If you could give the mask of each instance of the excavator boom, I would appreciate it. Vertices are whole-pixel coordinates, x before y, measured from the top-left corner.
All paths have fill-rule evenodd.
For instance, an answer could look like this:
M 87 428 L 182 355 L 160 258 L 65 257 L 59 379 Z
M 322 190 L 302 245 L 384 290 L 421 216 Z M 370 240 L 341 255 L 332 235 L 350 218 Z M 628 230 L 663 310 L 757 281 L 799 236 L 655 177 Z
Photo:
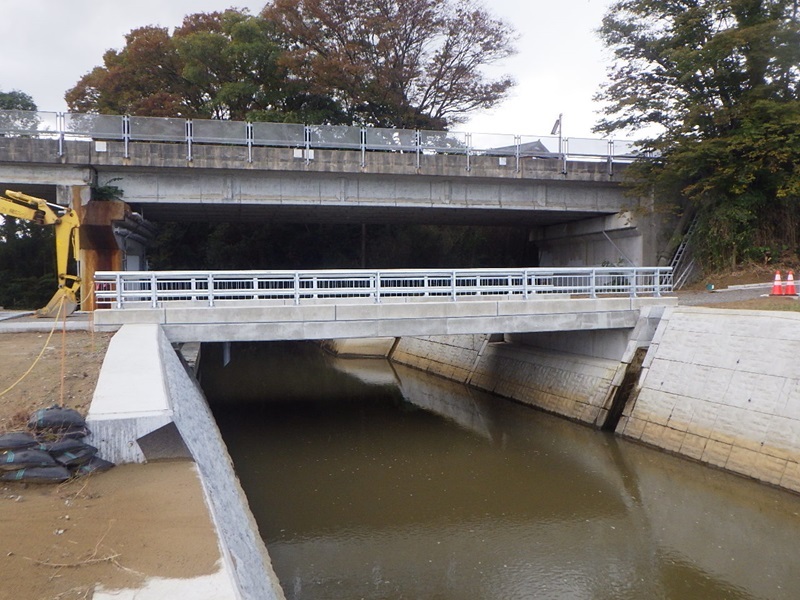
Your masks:
M 40 317 L 57 316 L 62 309 L 62 302 L 66 308 L 66 314 L 71 314 L 78 306 L 78 292 L 80 288 L 80 278 L 75 274 L 68 273 L 70 257 L 78 258 L 80 221 L 76 211 L 63 207 L 59 207 L 60 215 L 45 200 L 7 189 L 4 196 L 0 194 L 0 214 L 22 219 L 41 225 L 53 225 L 55 233 L 58 282 L 58 290 L 44 308 L 37 310 L 35 314 Z

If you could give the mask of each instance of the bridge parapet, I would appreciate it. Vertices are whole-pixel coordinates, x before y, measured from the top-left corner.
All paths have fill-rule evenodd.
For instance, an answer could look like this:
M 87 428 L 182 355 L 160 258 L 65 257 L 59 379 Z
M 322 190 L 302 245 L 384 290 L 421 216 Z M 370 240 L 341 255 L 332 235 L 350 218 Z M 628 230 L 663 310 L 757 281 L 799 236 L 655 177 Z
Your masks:
M 126 323 L 160 323 L 172 342 L 286 340 L 435 335 L 633 328 L 642 306 L 675 304 L 675 299 L 663 296 L 672 290 L 670 268 L 612 269 L 536 269 L 417 271 L 404 270 L 368 271 L 96 272 L 95 284 L 98 307 L 93 318 L 99 330 L 114 329 Z
M 347 161 L 372 171 L 385 165 L 384 154 L 389 153 L 404 157 L 402 163 L 418 171 L 451 163 L 468 172 L 476 166 L 485 170 L 490 164 L 509 174 L 521 174 L 526 158 L 562 175 L 572 172 L 580 174 L 587 170 L 586 163 L 593 163 L 608 176 L 613 175 L 615 165 L 626 164 L 640 156 L 635 142 L 607 139 L 572 138 L 550 135 L 522 135 L 318 125 L 310 125 L 108 115 L 0 110 L 0 137 L 49 140 L 57 147 L 53 158 L 73 160 L 86 154 L 85 142 L 93 142 L 94 148 L 88 153 L 102 164 L 105 157 L 113 165 L 117 157 L 139 163 L 153 153 L 152 147 L 160 147 L 153 166 L 178 166 L 159 163 L 163 159 L 185 163 L 198 162 L 200 166 L 218 165 L 222 159 L 251 164 L 289 154 L 293 162 L 309 166 L 328 151 L 348 151 L 351 155 Z M 338 157 L 333 161 L 339 169 L 343 152 L 327 155 Z M 263 152 L 268 149 L 286 149 L 286 152 Z M 150 148 L 144 157 L 137 148 Z M 210 146 L 217 148 L 210 154 L 206 149 Z M 12 143 L 7 150 L 15 151 Z

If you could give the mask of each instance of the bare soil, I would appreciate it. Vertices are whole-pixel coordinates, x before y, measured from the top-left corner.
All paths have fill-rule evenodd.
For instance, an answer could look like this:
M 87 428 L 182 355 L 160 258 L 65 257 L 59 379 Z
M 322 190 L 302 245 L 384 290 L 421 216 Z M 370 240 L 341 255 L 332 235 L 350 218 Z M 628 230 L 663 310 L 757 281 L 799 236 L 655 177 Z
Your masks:
M 98 583 L 107 588 L 136 588 L 148 577 L 186 578 L 216 573 L 220 552 L 193 463 L 185 461 L 118 466 L 105 473 L 88 476 L 58 486 L 0 482 L 0 564 L 2 568 L 0 600 L 90 599 Z M 0 432 L 24 429 L 30 413 L 39 408 L 62 403 L 86 415 L 110 335 L 84 332 L 55 333 L 48 343 L 48 333 L 0 333 Z M 27 376 L 11 390 L 2 393 L 30 368 L 42 350 L 42 356 Z

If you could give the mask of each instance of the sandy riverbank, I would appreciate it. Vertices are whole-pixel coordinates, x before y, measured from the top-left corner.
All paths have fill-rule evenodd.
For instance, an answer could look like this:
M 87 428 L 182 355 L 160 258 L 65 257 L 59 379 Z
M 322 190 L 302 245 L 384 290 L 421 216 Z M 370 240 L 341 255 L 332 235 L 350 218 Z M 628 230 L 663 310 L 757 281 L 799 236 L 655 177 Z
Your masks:
M 153 578 L 187 578 L 207 576 L 219 571 L 220 552 L 193 462 L 183 461 L 120 466 L 100 475 L 95 475 L 58 486 L 14 484 L 0 484 L 0 555 L 4 564 L 0 600 L 87 599 L 100 596 L 100 589 L 137 588 Z M 48 333 L 0 333 L 0 394 L 30 367 L 44 348 L 41 359 L 21 383 L 0 397 L 0 432 L 21 427 L 33 410 L 61 402 L 62 392 L 65 405 L 87 413 L 110 335 L 84 332 L 56 332 L 47 343 Z

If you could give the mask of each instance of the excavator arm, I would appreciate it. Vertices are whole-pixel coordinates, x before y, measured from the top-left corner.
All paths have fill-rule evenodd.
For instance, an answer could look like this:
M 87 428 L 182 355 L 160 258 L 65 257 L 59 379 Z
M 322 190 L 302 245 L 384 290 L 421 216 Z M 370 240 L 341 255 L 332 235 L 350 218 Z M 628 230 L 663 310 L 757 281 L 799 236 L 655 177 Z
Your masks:
M 39 225 L 53 225 L 55 234 L 58 281 L 58 290 L 44 308 L 37 310 L 35 314 L 40 317 L 57 316 L 63 301 L 66 306 L 66 314 L 71 314 L 78 306 L 78 292 L 80 288 L 80 279 L 78 275 L 68 273 L 70 257 L 78 258 L 80 219 L 74 210 L 56 206 L 58 213 L 45 200 L 17 192 L 7 190 L 4 196 L 0 194 L 0 214 L 23 219 Z

